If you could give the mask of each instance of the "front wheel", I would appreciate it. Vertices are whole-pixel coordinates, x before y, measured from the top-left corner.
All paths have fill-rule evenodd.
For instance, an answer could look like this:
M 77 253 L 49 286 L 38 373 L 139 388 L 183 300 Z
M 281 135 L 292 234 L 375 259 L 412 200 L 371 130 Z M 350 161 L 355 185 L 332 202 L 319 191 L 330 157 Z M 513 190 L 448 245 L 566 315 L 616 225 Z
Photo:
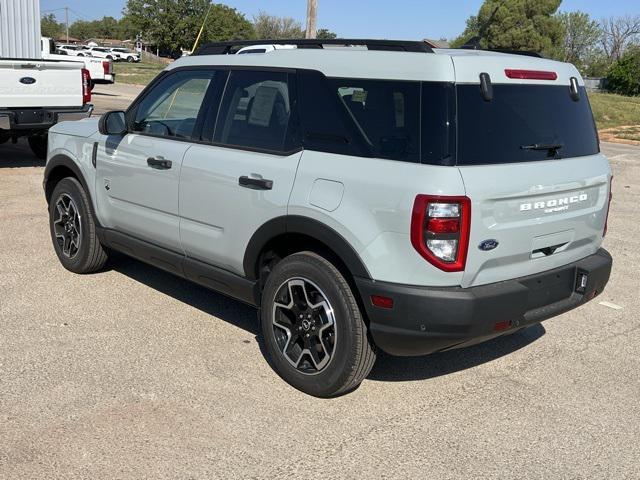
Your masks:
M 72 177 L 68 177 L 61 180 L 55 187 L 49 203 L 50 231 L 54 249 L 61 263 L 66 269 L 76 273 L 90 273 L 101 269 L 107 261 L 107 252 L 101 244 L 97 235 L 97 230 L 92 211 L 89 197 L 78 180 Z
M 351 288 L 339 270 L 325 258 L 312 252 L 302 252 L 291 255 L 277 264 L 268 278 L 262 295 L 261 322 L 268 360 L 274 369 L 283 379 L 296 388 L 308 394 L 319 397 L 332 397 L 346 393 L 354 389 L 367 377 L 376 359 L 375 351 L 369 337 L 367 328 Z
M 132 57 L 128 57 L 127 60 L 128 63 L 133 63 L 135 59 Z

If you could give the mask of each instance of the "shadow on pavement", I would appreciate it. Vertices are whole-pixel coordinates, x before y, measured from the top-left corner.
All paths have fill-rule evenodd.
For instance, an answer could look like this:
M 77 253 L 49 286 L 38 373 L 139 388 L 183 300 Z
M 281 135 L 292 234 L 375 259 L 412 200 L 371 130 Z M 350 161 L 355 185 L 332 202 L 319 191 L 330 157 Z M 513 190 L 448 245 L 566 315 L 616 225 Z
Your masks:
M 28 167 L 45 167 L 45 160 L 41 160 L 35 157 L 24 139 L 20 139 L 17 144 L 14 144 L 9 141 L 0 145 L 0 169 L 5 168 Z
M 473 346 L 420 357 L 394 357 L 380 353 L 368 380 L 379 381 L 412 381 L 429 379 L 465 370 L 497 359 L 512 353 L 531 344 L 543 336 L 546 332 L 542 324 L 537 324 L 513 334 L 501 337 Z
M 394 357 L 380 352 L 376 363 L 367 380 L 390 382 L 423 380 L 453 373 L 480 365 L 510 354 L 533 343 L 545 334 L 544 326 L 538 324 L 511 335 L 497 338 L 475 346 L 419 357 Z M 118 253 L 114 253 L 110 262 L 110 268 L 193 307 L 218 318 L 255 335 L 264 356 L 265 353 L 256 309 L 139 261 Z
M 256 309 L 240 302 L 210 290 L 149 265 L 114 251 L 111 255 L 108 267 L 156 290 L 170 296 L 203 312 L 216 317 L 255 335 L 259 334 L 259 325 Z

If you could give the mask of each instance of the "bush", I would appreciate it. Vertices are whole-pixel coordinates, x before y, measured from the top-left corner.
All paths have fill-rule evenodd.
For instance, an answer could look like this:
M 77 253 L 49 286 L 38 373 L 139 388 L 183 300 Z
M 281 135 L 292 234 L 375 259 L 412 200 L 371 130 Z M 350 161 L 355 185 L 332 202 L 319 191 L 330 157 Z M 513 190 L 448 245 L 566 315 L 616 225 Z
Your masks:
M 640 95 L 640 47 L 635 47 L 630 49 L 615 63 L 611 67 L 608 72 L 607 77 L 608 82 L 607 87 L 611 92 L 629 96 L 635 96 Z

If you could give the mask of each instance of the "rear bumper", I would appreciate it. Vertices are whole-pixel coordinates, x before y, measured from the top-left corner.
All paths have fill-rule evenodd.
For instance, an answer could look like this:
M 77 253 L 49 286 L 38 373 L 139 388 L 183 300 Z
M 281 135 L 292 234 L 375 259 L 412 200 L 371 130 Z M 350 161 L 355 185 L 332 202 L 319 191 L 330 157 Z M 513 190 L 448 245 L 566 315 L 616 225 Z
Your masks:
M 77 120 L 90 117 L 93 111 L 93 105 L 87 104 L 80 107 L 31 108 L 22 108 L 0 109 L 0 130 L 17 131 L 45 130 L 57 123 L 64 121 Z
M 356 278 L 356 282 L 368 315 L 372 337 L 379 348 L 392 355 L 404 356 L 421 355 L 475 344 L 542 321 L 582 305 L 601 293 L 608 281 L 612 265 L 612 258 L 606 250 L 600 249 L 597 253 L 571 264 L 538 274 L 493 284 L 469 288 L 430 288 L 393 284 Z M 379 295 L 392 298 L 394 302 L 392 309 L 377 308 L 371 302 L 371 295 Z M 577 280 L 579 274 L 587 274 L 587 286 L 583 289 L 578 288 Z

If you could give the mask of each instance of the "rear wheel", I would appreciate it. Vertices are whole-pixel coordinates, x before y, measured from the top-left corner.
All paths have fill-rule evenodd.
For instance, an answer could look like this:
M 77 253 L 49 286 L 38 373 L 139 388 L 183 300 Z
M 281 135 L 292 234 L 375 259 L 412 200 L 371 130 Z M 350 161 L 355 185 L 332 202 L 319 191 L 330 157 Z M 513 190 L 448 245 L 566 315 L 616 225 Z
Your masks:
M 51 237 L 55 251 L 60 261 L 65 268 L 75 273 L 90 273 L 101 269 L 106 262 L 108 257 L 97 236 L 96 224 L 93 215 L 89 198 L 79 181 L 71 176 L 60 181 L 56 186 L 52 194 L 49 206 L 50 226 Z
M 33 153 L 37 158 L 41 160 L 45 160 L 47 156 L 47 135 L 37 135 L 28 137 L 28 143 Z
M 262 298 L 261 313 L 261 323 L 268 358 L 275 371 L 286 381 L 297 389 L 316 397 L 331 397 L 346 393 L 356 388 L 369 373 L 376 359 L 374 348 L 369 339 L 368 332 L 355 298 L 346 280 L 336 267 L 326 259 L 312 252 L 302 252 L 291 255 L 277 264 L 267 280 Z

